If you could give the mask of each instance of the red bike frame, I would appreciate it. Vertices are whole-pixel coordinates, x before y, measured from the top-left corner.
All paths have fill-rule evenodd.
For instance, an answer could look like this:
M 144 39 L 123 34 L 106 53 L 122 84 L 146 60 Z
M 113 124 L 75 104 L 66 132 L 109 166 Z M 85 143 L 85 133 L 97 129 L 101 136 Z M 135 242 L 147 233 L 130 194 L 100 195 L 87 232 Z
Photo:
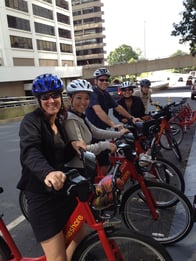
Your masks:
M 119 259 L 123 261 L 122 256 L 118 247 L 113 241 L 109 241 L 105 232 L 102 221 L 97 223 L 91 209 L 89 205 L 89 201 L 92 197 L 92 193 L 89 197 L 88 201 L 83 202 L 77 197 L 78 203 L 74 211 L 70 217 L 69 220 L 64 229 L 64 231 L 66 242 L 66 248 L 74 238 L 76 234 L 84 223 L 85 222 L 94 230 L 96 230 L 108 260 L 112 261 L 116 261 L 116 255 Z M 15 243 L 4 222 L 1 215 L 0 220 L 0 230 L 2 234 L 4 239 L 9 247 L 12 253 L 13 258 L 8 261 L 46 261 L 45 256 L 35 257 L 37 258 L 26 257 L 22 257 L 21 253 Z

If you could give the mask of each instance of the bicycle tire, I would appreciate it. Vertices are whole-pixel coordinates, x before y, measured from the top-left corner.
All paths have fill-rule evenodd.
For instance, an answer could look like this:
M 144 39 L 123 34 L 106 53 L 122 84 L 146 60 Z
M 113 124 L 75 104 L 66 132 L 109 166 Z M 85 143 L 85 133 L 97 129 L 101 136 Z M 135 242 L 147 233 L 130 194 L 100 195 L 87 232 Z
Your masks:
M 175 243 L 181 240 L 188 235 L 192 228 L 193 224 L 193 211 L 192 206 L 190 202 L 186 196 L 181 192 L 173 187 L 163 183 L 158 183 L 146 181 L 146 186 L 153 196 L 153 199 L 156 205 L 156 210 L 159 215 L 158 220 L 153 220 L 153 219 L 148 206 L 145 200 L 140 195 L 144 195 L 138 183 L 126 191 L 122 198 L 122 202 L 120 208 L 120 212 L 122 216 L 124 222 L 127 227 L 142 234 L 152 237 L 158 241 L 163 244 L 168 245 Z M 169 201 L 166 202 L 166 199 L 170 199 L 170 197 L 174 203 L 175 200 L 175 204 L 169 204 Z
M 138 261 L 142 260 L 147 261 L 153 260 L 160 261 L 172 261 L 171 257 L 165 248 L 160 244 L 151 238 L 144 236 L 134 232 L 122 230 L 116 230 L 108 231 L 106 230 L 107 237 L 112 245 L 116 244 L 118 251 L 120 248 L 120 257 L 116 256 L 116 260 L 120 260 L 131 261 L 131 260 Z M 76 249 L 72 258 L 72 261 L 107 261 L 108 259 L 105 254 L 103 247 L 99 238 L 97 234 L 94 234 L 94 236 L 87 237 Z M 113 248 L 113 252 L 117 255 L 115 251 L 117 249 Z
M 175 187 L 177 189 L 184 193 L 185 189 L 185 183 L 184 178 L 180 170 L 174 164 L 167 160 L 159 157 L 156 160 L 152 165 L 150 170 L 147 172 L 145 172 L 144 176 L 148 176 L 149 175 L 145 175 L 147 173 L 152 174 L 150 177 L 151 182 L 153 178 L 153 176 L 159 181 L 170 185 Z
M 183 129 L 179 124 L 175 123 L 170 123 L 170 128 L 173 136 L 174 136 L 176 141 L 179 146 L 184 138 L 184 131 Z M 167 150 L 171 150 L 171 148 L 168 143 L 165 133 L 163 133 L 162 137 L 161 135 L 160 143 L 161 147 Z
M 11 252 L 7 244 L 1 236 L 0 237 L 0 260 L 2 261 L 6 261 L 11 259 L 12 257 Z
M 19 197 L 19 205 L 22 213 L 27 220 L 28 222 L 29 220 L 28 209 L 27 204 L 27 200 L 25 194 L 23 190 L 20 190 Z
M 165 134 L 167 141 L 168 145 L 168 149 L 169 147 L 174 153 L 176 157 L 180 162 L 182 159 L 181 153 L 177 143 L 174 137 L 170 131 L 166 130 L 165 129 Z M 160 144 L 162 148 L 166 148 L 164 147 L 162 142 L 164 141 L 161 140 L 163 136 L 163 134 L 160 140 Z

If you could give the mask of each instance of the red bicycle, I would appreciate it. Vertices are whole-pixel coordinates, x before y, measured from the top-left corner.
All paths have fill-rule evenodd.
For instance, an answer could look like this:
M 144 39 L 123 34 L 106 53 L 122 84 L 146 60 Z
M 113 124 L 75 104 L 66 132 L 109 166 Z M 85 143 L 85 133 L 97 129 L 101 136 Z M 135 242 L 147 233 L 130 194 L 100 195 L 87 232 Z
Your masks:
M 130 229 L 139 232 L 139 233 L 153 237 L 161 243 L 167 245 L 175 243 L 184 238 L 191 230 L 193 225 L 192 206 L 189 200 L 183 193 L 172 186 L 162 182 L 153 182 L 145 178 L 145 173 L 151 173 L 150 170 L 153 164 L 152 160 L 137 154 L 135 148 L 135 139 L 132 133 L 124 134 L 124 138 L 116 141 L 118 148 L 118 154 L 110 157 L 114 165 L 111 171 L 112 176 L 119 177 L 125 183 L 125 191 L 116 195 L 116 202 L 108 209 L 101 209 L 103 217 L 104 213 L 108 214 L 108 211 L 114 215 L 118 212 L 121 214 L 125 224 Z M 155 180 L 152 176 L 151 180 Z
M 93 185 L 89 184 L 89 180 L 80 175 L 76 169 L 66 173 L 67 179 L 66 185 L 68 194 L 76 197 L 78 203 L 69 220 L 64 229 L 65 238 L 66 248 L 84 223 L 88 225 L 92 231 L 86 237 L 79 245 L 75 251 L 71 260 L 76 261 L 100 260 L 101 261 L 107 260 L 114 261 L 128 261 L 135 260 L 133 261 L 148 260 L 172 261 L 172 259 L 163 246 L 162 246 L 152 239 L 136 233 L 132 233 L 124 230 L 118 230 L 113 227 L 104 228 L 103 220 L 91 206 L 92 199 L 94 198 L 94 192 L 92 191 Z M 37 258 L 23 257 L 20 251 L 17 247 L 2 218 L 3 215 L 0 215 L 0 229 L 1 233 L 0 240 L 0 261 L 46 261 L 45 256 L 35 257 Z
M 172 150 L 179 161 L 183 160 L 182 159 L 181 153 L 179 148 L 179 144 L 182 142 L 184 135 L 183 129 L 182 128 L 179 124 L 175 123 L 170 123 L 169 120 L 171 119 L 172 115 L 172 109 L 174 105 L 175 107 L 175 102 L 164 106 L 158 105 L 155 106 L 159 108 L 159 111 L 151 112 L 151 116 L 155 119 L 159 119 L 160 121 L 160 129 L 159 133 L 157 137 L 157 144 L 160 144 L 161 147 L 167 150 Z
M 170 123 L 175 124 L 179 124 L 182 128 L 185 133 L 189 128 L 190 130 L 190 126 L 196 121 L 196 111 L 193 111 L 189 103 L 186 103 L 186 99 L 182 99 L 179 103 L 177 107 L 173 111 L 173 115 L 171 119 L 170 118 Z

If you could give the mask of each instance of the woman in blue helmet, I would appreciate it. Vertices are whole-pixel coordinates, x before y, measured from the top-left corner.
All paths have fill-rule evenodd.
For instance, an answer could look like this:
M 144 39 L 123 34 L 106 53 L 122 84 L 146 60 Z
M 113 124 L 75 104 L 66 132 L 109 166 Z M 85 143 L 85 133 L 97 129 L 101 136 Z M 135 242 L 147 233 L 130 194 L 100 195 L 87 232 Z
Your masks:
M 66 116 L 66 110 L 63 104 L 62 93 L 64 86 L 61 79 L 51 74 L 44 74 L 39 76 L 33 81 L 32 88 L 32 92 L 37 98 L 40 106 L 32 112 L 27 114 L 21 122 L 19 133 L 20 139 L 20 159 L 22 167 L 22 175 L 18 183 L 17 188 L 24 190 L 27 199 L 29 218 L 32 227 L 37 240 L 41 243 L 42 248 L 46 256 L 47 261 L 60 261 L 71 260 L 71 256 L 77 243 L 82 239 L 85 234 L 84 228 L 82 228 L 76 239 L 71 244 L 66 253 L 65 248 L 65 244 L 62 230 L 67 220 L 74 208 L 76 204 L 75 200 L 66 196 L 63 186 L 66 178 L 63 172 L 65 163 L 69 161 L 74 157 L 81 146 L 84 150 L 86 146 L 82 141 L 76 141 L 70 142 L 67 137 L 64 127 L 64 123 Z M 48 192 L 45 186 L 53 186 L 56 191 L 55 193 Z
M 152 105 L 157 104 L 153 102 L 151 96 L 152 90 L 151 92 L 150 85 L 151 87 L 151 82 L 147 79 L 142 79 L 140 82 L 140 90 L 136 90 L 134 93 L 135 96 L 139 96 L 142 100 L 145 108 L 145 112 L 147 115 L 148 111 L 148 104 L 150 103 Z

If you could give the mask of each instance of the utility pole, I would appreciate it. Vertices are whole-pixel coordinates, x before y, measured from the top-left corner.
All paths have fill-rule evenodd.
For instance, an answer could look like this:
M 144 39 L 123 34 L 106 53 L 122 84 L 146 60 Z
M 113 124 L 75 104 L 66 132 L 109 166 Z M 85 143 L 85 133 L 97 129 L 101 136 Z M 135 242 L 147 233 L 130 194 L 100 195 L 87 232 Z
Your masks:
M 143 34 L 144 32 L 144 57 L 146 60 L 146 22 L 144 19 L 144 29 L 143 27 L 144 31 Z

